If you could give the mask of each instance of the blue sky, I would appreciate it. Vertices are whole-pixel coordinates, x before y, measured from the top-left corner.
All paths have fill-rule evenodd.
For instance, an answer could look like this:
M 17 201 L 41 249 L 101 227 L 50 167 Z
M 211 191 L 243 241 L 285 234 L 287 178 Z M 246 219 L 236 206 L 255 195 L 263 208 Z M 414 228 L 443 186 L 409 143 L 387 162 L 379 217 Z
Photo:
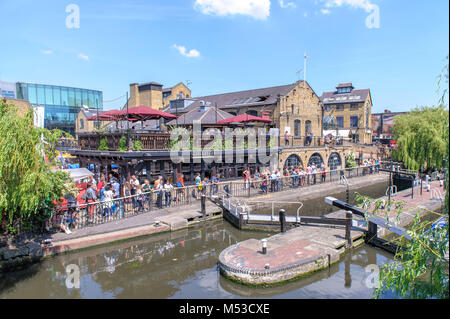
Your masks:
M 88 1 L 82 0 L 46 1 L 0 0 L 0 29 L 4 46 L 0 52 L 0 81 L 19 81 L 71 86 L 101 90 L 104 94 L 104 109 L 121 108 L 130 83 L 156 81 L 167 87 L 190 80 L 193 96 L 205 95 L 288 84 L 302 78 L 296 71 L 303 69 L 304 51 L 308 56 L 306 79 L 319 96 L 325 91 L 333 90 L 338 83 L 351 81 L 356 88 L 370 88 L 374 102 L 373 112 L 381 112 L 387 108 L 393 111 L 405 111 L 421 105 L 435 105 L 438 100 L 437 88 L 438 76 L 444 67 L 449 45 L 449 2 L 445 0 L 422 1 L 388 0 L 181 0 Z M 76 4 L 80 11 L 79 28 L 68 28 L 66 24 L 67 17 L 71 18 L 73 11 L 65 12 L 69 4 Z M 365 23 L 369 16 L 373 17 L 379 11 L 379 20 L 370 20 L 372 24 Z

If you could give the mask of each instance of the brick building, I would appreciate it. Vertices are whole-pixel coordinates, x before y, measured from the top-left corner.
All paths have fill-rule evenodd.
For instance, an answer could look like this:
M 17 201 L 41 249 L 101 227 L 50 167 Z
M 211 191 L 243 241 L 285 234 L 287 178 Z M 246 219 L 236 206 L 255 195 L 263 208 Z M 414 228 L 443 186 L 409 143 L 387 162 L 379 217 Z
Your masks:
M 344 138 L 349 138 L 354 142 L 359 142 L 364 144 L 368 144 L 372 143 L 372 122 L 371 117 L 372 101 L 370 89 L 355 89 L 350 81 L 346 83 L 341 83 L 336 87 L 336 91 L 324 92 L 321 98 L 324 109 L 324 135 L 330 134 L 334 135 L 338 134 Z
M 183 83 L 181 82 L 172 87 L 167 88 L 163 88 L 162 92 L 163 98 L 163 107 L 165 108 L 169 107 L 170 103 L 171 100 L 182 99 L 189 99 L 191 96 L 191 90 Z
M 185 84 L 181 82 L 172 87 L 164 88 L 162 84 L 155 82 L 149 82 L 141 84 L 135 83 L 130 84 L 130 94 L 128 102 L 128 107 L 145 106 L 160 110 L 169 106 L 171 100 L 182 99 L 191 97 L 191 91 Z
M 198 108 L 205 103 L 209 104 L 212 108 L 217 108 L 233 115 L 237 115 L 245 113 L 261 117 L 268 116 L 274 123 L 269 127 L 278 128 L 282 137 L 287 130 L 290 138 L 290 145 L 305 145 L 305 136 L 311 133 L 316 137 L 322 137 L 322 108 L 320 99 L 307 82 L 301 81 L 291 84 L 265 88 L 219 94 L 207 96 L 202 96 L 171 103 L 169 110 L 170 113 L 181 115 Z

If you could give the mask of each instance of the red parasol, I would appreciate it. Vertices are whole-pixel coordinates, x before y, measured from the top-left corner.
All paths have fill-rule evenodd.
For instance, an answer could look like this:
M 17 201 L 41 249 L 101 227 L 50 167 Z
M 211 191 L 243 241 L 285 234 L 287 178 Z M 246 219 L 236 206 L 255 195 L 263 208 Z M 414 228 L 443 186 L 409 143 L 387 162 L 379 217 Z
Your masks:
M 97 115 L 87 118 L 87 120 L 97 120 L 104 121 L 119 120 L 115 117 L 122 111 L 118 110 L 109 110 L 111 111 L 102 112 L 102 113 L 98 115 L 98 119 L 97 116 Z
M 153 109 L 149 107 L 143 106 L 136 106 L 138 107 L 128 108 L 128 119 L 131 121 L 135 120 L 140 121 L 163 118 L 166 119 L 176 119 L 177 117 L 175 115 L 161 111 Z M 126 120 L 127 118 L 127 110 L 125 109 L 116 114 L 118 118 Z

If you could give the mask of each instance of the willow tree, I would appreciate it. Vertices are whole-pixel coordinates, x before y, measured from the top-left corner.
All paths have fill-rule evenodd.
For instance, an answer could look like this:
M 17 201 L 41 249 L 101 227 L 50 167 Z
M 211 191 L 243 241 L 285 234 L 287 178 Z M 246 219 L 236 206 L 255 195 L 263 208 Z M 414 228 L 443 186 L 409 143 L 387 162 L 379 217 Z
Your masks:
M 421 168 L 430 168 L 441 169 L 444 164 L 443 160 L 446 156 L 446 149 L 448 145 L 449 113 L 444 104 L 436 107 L 425 107 L 417 108 L 407 114 L 396 117 L 393 132 L 396 139 L 398 148 L 392 152 L 393 157 L 398 160 L 403 162 L 408 169 L 418 170 Z
M 422 220 L 417 213 L 411 226 L 408 230 L 411 241 L 403 236 L 393 240 L 401 247 L 394 256 L 394 262 L 384 265 L 380 270 L 380 286 L 374 290 L 374 298 L 381 298 L 385 292 L 391 291 L 399 297 L 408 298 L 449 298 L 449 225 L 448 221 L 449 211 L 449 185 L 448 174 L 450 166 L 449 160 L 449 130 L 448 107 L 445 103 L 448 92 L 448 55 L 447 64 L 440 77 L 439 84 L 446 83 L 440 102 L 441 106 L 416 109 L 408 115 L 397 118 L 394 125 L 394 132 L 398 145 L 398 149 L 395 153 L 396 158 L 402 160 L 408 168 L 415 169 L 425 166 L 439 169 L 444 168 L 446 193 L 442 212 L 428 212 L 435 215 L 433 219 L 442 218 L 443 226 L 430 229 L 432 221 Z M 377 209 L 386 205 L 380 201 L 370 200 L 366 202 L 376 209 L 371 213 L 376 214 Z M 400 203 L 390 203 L 388 205 L 403 205 Z M 390 209 L 386 209 L 387 217 Z
M 73 190 L 73 186 L 67 173 L 52 170 L 56 162 L 56 153 L 54 147 L 58 138 L 66 134 L 58 130 L 51 131 L 46 129 L 33 127 L 33 113 L 31 109 L 23 116 L 19 114 L 15 106 L 0 100 L 0 231 L 13 233 L 19 225 L 22 229 L 32 225 L 42 225 L 45 220 L 49 218 L 52 208 L 52 202 L 60 199 L 65 192 Z

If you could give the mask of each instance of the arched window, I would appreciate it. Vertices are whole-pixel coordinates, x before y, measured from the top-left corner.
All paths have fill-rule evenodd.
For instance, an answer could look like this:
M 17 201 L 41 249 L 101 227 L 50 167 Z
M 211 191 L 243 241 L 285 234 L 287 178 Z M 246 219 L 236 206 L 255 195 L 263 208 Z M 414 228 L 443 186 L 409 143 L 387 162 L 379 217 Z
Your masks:
M 323 160 L 321 155 L 318 153 L 314 153 L 310 158 L 308 162 L 308 166 L 309 165 L 315 164 L 316 167 L 321 167 L 322 163 L 323 165 Z
M 303 166 L 303 164 L 301 160 L 297 155 L 293 154 L 292 153 L 287 159 L 284 165 L 284 167 L 292 167 L 290 166 L 296 167 L 300 165 L 301 166 Z
M 296 137 L 300 137 L 300 120 L 295 120 L 294 123 L 294 136 Z
M 308 135 L 311 131 L 311 121 L 307 120 L 305 123 L 305 136 L 309 136 Z
M 328 166 L 330 169 L 331 170 L 335 170 L 339 168 L 342 164 L 341 158 L 340 157 L 338 153 L 334 152 L 330 155 L 328 162 Z

